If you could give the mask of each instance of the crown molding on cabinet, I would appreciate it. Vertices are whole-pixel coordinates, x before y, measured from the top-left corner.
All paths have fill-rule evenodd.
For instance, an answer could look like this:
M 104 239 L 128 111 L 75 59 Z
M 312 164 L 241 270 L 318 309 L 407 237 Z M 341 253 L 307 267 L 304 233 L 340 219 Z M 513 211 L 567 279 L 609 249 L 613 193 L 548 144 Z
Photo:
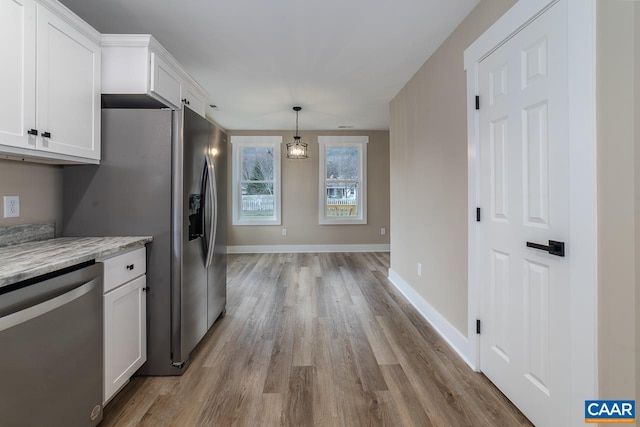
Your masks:
M 72 24 L 74 28 L 90 39 L 95 43 L 99 44 L 101 40 L 101 34 L 94 28 L 57 0 L 37 0 L 37 2 L 62 19 Z

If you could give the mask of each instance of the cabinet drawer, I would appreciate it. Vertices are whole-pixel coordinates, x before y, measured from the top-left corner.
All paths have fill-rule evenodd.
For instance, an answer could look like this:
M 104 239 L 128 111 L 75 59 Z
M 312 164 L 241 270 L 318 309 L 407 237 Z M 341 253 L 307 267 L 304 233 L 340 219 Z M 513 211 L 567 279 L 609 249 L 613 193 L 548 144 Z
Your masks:
M 138 249 L 104 260 L 104 291 L 105 293 L 129 281 L 146 273 L 146 248 L 143 247 Z

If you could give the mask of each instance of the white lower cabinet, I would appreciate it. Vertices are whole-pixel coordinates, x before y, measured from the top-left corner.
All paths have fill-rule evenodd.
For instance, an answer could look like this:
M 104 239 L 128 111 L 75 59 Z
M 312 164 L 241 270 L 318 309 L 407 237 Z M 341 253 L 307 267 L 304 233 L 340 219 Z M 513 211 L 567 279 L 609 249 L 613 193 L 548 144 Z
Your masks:
M 143 248 L 105 260 L 105 276 L 104 284 L 106 292 L 104 296 L 104 403 L 108 402 L 129 380 L 132 375 L 146 362 L 146 286 L 145 249 Z M 115 274 L 119 269 L 123 269 L 124 274 Z

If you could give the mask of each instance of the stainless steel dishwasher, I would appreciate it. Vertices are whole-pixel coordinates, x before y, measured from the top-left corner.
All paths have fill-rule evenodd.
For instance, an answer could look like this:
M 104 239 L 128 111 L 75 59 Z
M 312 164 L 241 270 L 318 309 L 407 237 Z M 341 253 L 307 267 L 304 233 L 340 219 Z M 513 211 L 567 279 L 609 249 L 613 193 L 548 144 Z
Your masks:
M 3 427 L 34 426 L 62 426 L 66 427 L 95 426 L 102 420 L 103 344 L 102 264 L 87 263 L 38 278 L 0 288 L 0 423 Z

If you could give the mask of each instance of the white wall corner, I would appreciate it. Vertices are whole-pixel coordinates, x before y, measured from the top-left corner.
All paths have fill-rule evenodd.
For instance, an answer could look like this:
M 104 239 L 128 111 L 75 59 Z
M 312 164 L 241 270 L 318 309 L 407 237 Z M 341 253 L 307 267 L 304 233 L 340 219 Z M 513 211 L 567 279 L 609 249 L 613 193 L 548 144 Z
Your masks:
M 464 361 L 468 365 L 475 371 L 477 370 L 475 364 L 475 352 L 472 345 L 466 336 L 461 333 L 443 316 L 434 308 L 407 282 L 396 272 L 390 268 L 389 271 L 388 279 L 405 297 L 449 345 Z

